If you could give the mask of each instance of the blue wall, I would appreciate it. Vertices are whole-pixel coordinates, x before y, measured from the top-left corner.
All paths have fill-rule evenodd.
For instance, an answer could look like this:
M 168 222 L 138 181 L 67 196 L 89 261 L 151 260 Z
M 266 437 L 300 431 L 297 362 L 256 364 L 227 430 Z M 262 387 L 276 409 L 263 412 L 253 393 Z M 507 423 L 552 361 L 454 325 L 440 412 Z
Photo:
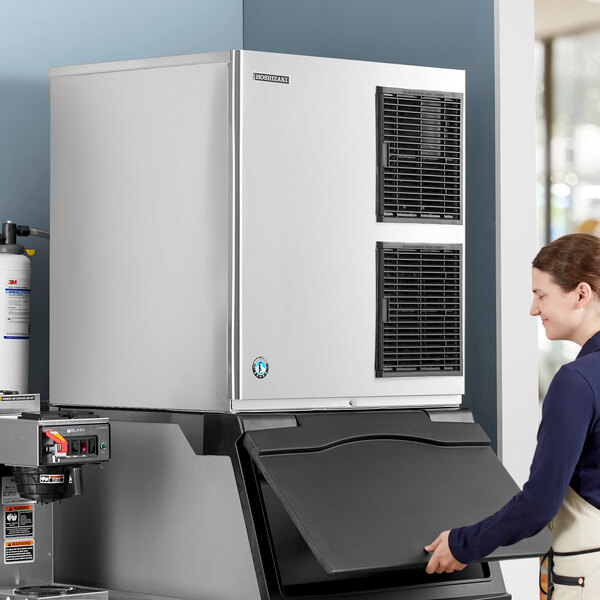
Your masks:
M 467 83 L 466 146 L 467 150 L 466 203 L 466 389 L 465 404 L 470 407 L 496 447 L 497 415 L 496 382 L 495 191 L 494 12 L 494 0 L 244 0 L 244 49 L 465 69 Z
M 49 110 L 47 68 L 51 66 L 237 48 L 242 47 L 242 0 L 0 0 L 0 222 L 8 219 L 44 229 L 49 228 Z M 30 391 L 42 393 L 42 398 L 48 398 L 48 244 L 44 239 L 28 238 L 25 245 L 38 250 L 32 260 L 32 333 L 30 349 Z

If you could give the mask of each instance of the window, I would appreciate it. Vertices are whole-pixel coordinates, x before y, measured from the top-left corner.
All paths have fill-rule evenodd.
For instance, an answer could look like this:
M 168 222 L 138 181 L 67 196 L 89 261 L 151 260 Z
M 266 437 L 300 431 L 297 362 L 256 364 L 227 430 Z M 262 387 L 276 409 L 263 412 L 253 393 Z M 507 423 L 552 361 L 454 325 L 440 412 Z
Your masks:
M 537 183 L 536 197 L 538 226 L 537 231 L 539 247 L 567 233 L 582 232 L 600 235 L 600 30 L 554 38 L 536 44 Z M 561 365 L 574 359 L 580 349 L 576 344 L 569 342 L 549 342 L 540 323 L 538 332 L 539 350 L 540 397 L 544 397 L 552 377 Z

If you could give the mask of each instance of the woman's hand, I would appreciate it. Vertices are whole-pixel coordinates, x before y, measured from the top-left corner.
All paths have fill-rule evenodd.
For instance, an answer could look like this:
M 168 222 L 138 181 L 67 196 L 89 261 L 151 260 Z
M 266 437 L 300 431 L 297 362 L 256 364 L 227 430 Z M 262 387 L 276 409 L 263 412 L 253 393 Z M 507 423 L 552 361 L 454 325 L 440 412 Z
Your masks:
M 440 573 L 450 573 L 464 569 L 466 565 L 456 560 L 452 554 L 449 547 L 448 540 L 450 531 L 448 530 L 441 533 L 433 543 L 425 547 L 425 551 L 433 553 L 426 568 L 427 574 Z

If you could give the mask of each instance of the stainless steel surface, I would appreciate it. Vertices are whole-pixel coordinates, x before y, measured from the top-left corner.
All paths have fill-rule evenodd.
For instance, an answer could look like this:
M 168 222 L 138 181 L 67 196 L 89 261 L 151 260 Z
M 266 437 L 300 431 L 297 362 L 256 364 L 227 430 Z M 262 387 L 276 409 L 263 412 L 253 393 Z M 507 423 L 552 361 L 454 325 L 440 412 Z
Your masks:
M 109 599 L 112 600 L 183 600 L 179 598 L 174 598 L 170 596 L 160 596 L 149 594 L 143 594 L 131 592 L 125 592 L 118 590 L 109 590 Z M 206 596 L 204 597 L 200 597 L 195 600 L 212 600 L 213 596 Z
M 52 534 L 52 521 L 53 509 L 52 505 L 38 505 L 26 499 L 26 504 L 34 504 L 34 545 L 35 563 L 4 564 L 4 557 L 0 555 L 0 588 L 13 588 L 20 585 L 42 585 L 53 581 Z M 0 507 L 4 513 L 5 506 L 0 503 Z M 0 591 L 0 599 L 3 595 Z
M 0 416 L 0 464 L 13 466 L 32 467 L 37 467 L 40 463 L 40 431 L 38 421 L 18 419 L 16 414 L 9 416 Z
M 170 596 L 159 596 L 148 594 L 141 594 L 130 592 L 125 592 L 117 590 L 109 590 L 109 596 L 110 600 L 182 600 L 178 598 L 174 598 Z M 208 596 L 207 595 L 206 600 L 212 600 L 212 597 Z M 205 600 L 205 598 L 200 598 L 196 600 Z
M 87 433 L 86 426 L 90 426 L 89 433 L 93 435 L 100 435 L 95 426 L 108 424 L 108 419 L 97 417 L 96 418 L 42 421 L 18 418 L 18 415 L 0 415 L 0 464 L 23 467 L 36 467 L 42 464 L 41 460 L 40 441 L 43 429 L 49 427 L 79 427 L 83 429 L 82 434 Z M 108 460 L 109 452 L 98 449 L 98 456 L 79 457 L 79 462 L 91 462 L 103 460 Z M 107 432 L 104 437 L 99 437 L 99 442 L 109 440 Z M 60 458 L 55 464 L 61 463 Z
M 48 71 L 49 78 L 78 75 L 86 75 L 112 72 L 151 69 L 165 67 L 194 65 L 216 63 L 228 63 L 231 59 L 232 50 L 222 51 L 176 55 L 172 56 L 133 59 L 96 63 L 51 67 Z
M 463 376 L 376 378 L 374 371 L 376 312 L 376 241 L 464 244 L 464 224 L 376 223 L 376 127 L 375 96 L 377 86 L 464 93 L 464 71 L 241 51 L 230 53 L 190 56 L 109 63 L 52 70 L 51 262 L 51 397 L 69 405 L 213 411 L 372 407 L 456 406 L 465 386 Z M 267 377 L 255 378 L 251 365 L 261 355 L 270 363 Z M 287 76 L 289 84 L 255 80 L 254 73 Z
M 62 419 L 51 419 L 40 421 L 35 421 L 41 426 L 65 426 L 90 425 L 95 425 L 109 422 L 109 419 L 105 417 L 95 417 L 91 418 L 81 417 L 82 418 Z
M 16 588 L 0 589 L 0 598 L 11 600 L 57 600 L 62 599 L 67 600 L 108 600 L 109 596 L 108 591 L 88 588 L 76 587 L 67 585 L 63 586 L 60 584 L 47 584 L 56 588 L 56 592 L 52 594 L 49 588 L 48 593 L 37 592 L 33 589 L 29 591 L 24 589 L 23 590 Z M 61 592 L 60 587 L 65 587 Z M 41 585 L 38 587 L 45 587 Z
M 15 414 L 25 412 L 39 412 L 40 408 L 40 394 L 28 394 L 24 395 L 8 395 L 0 396 L 0 415 L 11 414 Z
M 239 378 L 236 367 L 240 344 L 240 334 L 238 300 L 240 283 L 239 268 L 239 244 L 240 212 L 239 208 L 240 190 L 240 172 L 243 158 L 240 152 L 240 124 L 241 96 L 240 65 L 242 51 L 237 50 L 232 52 L 232 61 L 230 65 L 230 91 L 228 99 L 230 110 L 231 124 L 229 140 L 230 144 L 230 185 L 228 243 L 229 252 L 228 269 L 229 292 L 228 297 L 228 328 L 227 332 L 228 346 L 228 378 L 227 397 L 229 401 L 236 396 L 239 385 Z
M 2 514 L 2 535 L 2 553 L 0 557 L 0 588 L 8 588 L 0 591 L 0 598 L 47 598 L 54 597 L 21 591 L 13 593 L 14 588 L 26 586 L 46 586 L 53 583 L 53 506 L 49 504 L 44 505 L 21 497 L 17 490 L 10 466 L 35 467 L 41 464 L 40 442 L 44 429 L 49 427 L 66 432 L 67 427 L 90 432 L 95 427 L 93 434 L 99 433 L 98 428 L 108 429 L 108 418 L 57 420 L 34 420 L 18 418 L 22 411 L 39 412 L 39 396 L 35 395 L 26 400 L 6 401 L 6 406 L 12 406 L 15 414 L 0 414 L 0 480 L 1 488 L 0 507 Z M 27 551 L 14 556 L 13 550 L 20 552 L 20 546 L 10 547 L 11 542 L 22 545 L 27 544 Z M 98 450 L 98 455 L 92 460 L 102 460 L 101 453 L 108 454 L 108 450 Z M 106 593 L 98 595 L 94 590 L 92 597 L 100 599 L 107 598 Z M 84 462 L 93 457 L 80 458 L 76 462 Z M 70 598 L 85 596 L 69 593 Z M 85 597 L 91 596 L 86 592 Z
M 193 600 L 201 598 L 258 600 L 259 596 L 248 540 L 230 460 L 226 457 L 200 456 L 195 454 L 178 426 L 173 424 L 124 422 L 112 421 L 112 460 L 101 468 L 91 466 L 85 472 L 85 494 L 55 507 L 55 530 L 62 532 L 55 540 L 55 580 L 111 589 L 143 596 L 165 596 Z
M 346 403 L 333 400 L 351 397 L 389 397 L 393 406 L 414 406 L 414 396 L 436 396 L 436 404 L 444 404 L 443 395 L 455 396 L 464 393 L 463 377 L 375 378 L 373 369 L 376 319 L 376 271 L 375 248 L 377 241 L 420 243 L 464 243 L 464 226 L 451 224 L 376 223 L 376 126 L 375 95 L 377 86 L 464 92 L 464 71 L 250 52 L 241 52 L 240 144 L 239 253 L 238 325 L 240 344 L 236 373 L 240 385 L 233 398 L 236 409 L 245 401 L 283 400 L 282 408 L 295 399 L 326 399 L 323 408 Z M 253 375 L 251 365 L 259 355 L 269 360 L 269 372 L 262 380 Z M 255 72 L 289 76 L 289 84 L 256 81 L 253 76 Z
M 378 397 L 324 398 L 260 399 L 256 400 L 240 399 L 232 401 L 232 407 L 234 412 L 246 412 L 279 410 L 288 411 L 305 410 L 336 409 L 395 408 L 401 402 L 402 408 L 432 408 L 457 407 L 461 405 L 462 399 L 461 395 L 444 394 L 440 395 L 402 396 L 400 400 L 396 397 Z
M 116 63 L 96 74 L 72 75 L 70 70 L 56 71 L 51 83 L 51 285 L 50 397 L 61 404 L 161 408 L 168 393 L 172 405 L 182 409 L 227 409 L 227 362 L 228 154 L 228 52 L 211 57 L 223 61 L 203 64 L 203 57 L 184 57 L 182 66 L 152 68 L 166 60 Z

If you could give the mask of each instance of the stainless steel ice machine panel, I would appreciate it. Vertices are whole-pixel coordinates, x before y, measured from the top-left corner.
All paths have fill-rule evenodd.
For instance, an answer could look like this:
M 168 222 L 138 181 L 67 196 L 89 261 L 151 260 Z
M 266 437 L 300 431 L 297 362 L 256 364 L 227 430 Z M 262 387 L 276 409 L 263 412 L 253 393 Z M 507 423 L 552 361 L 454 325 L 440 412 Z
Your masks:
M 223 410 L 229 407 L 227 388 L 227 360 L 230 169 L 230 52 L 180 58 L 131 61 L 51 70 L 51 173 L 50 396 L 71 405 L 80 405 Z
M 378 103 L 380 90 L 418 90 L 434 103 L 440 90 L 461 102 L 464 91 L 464 71 L 285 55 L 245 52 L 240 53 L 239 149 L 240 153 L 237 242 L 239 249 L 237 300 L 233 317 L 239 338 L 234 338 L 233 405 L 236 410 L 277 407 L 340 407 L 456 405 L 465 388 L 461 370 L 439 377 L 432 371 L 401 378 L 378 378 L 374 371 L 378 297 L 376 249 L 378 242 L 464 244 L 463 223 L 429 219 L 380 222 L 377 213 L 377 166 L 378 144 Z M 409 115 L 412 152 L 427 144 L 419 139 L 418 120 Z M 257 378 L 251 367 L 258 356 L 269 360 L 268 376 Z M 456 159 L 460 159 L 462 120 L 456 120 Z M 266 81 L 256 76 L 259 72 L 285 77 L 285 83 Z M 433 113 L 423 116 L 424 127 L 440 128 Z M 412 156 L 412 171 L 426 168 Z M 427 197 L 426 183 L 419 186 L 420 196 Z M 437 146 L 433 142 L 427 151 L 434 152 Z M 464 199 L 461 185 L 457 198 Z
M 451 123 L 451 134 L 436 102 L 446 94 L 464 108 L 464 75 L 463 71 L 241 51 L 224 52 L 51 69 L 51 394 L 65 404 L 186 410 L 278 410 L 381 407 L 458 406 L 465 386 L 462 370 L 378 378 L 375 365 L 378 243 L 464 245 L 464 193 L 462 185 L 464 136 L 462 116 Z M 412 218 L 382 222 L 378 210 L 378 157 L 407 163 L 427 196 L 426 158 L 434 157 L 449 135 L 455 140 L 454 204 L 461 218 L 450 221 Z M 404 90 L 394 109 L 400 111 L 407 94 L 416 95 L 425 112 L 418 113 L 420 140 L 411 159 L 378 136 L 382 90 Z M 457 324 L 458 353 L 464 354 L 462 297 Z M 412 129 L 415 115 L 409 113 L 405 125 Z M 465 293 L 462 274 L 457 287 Z

